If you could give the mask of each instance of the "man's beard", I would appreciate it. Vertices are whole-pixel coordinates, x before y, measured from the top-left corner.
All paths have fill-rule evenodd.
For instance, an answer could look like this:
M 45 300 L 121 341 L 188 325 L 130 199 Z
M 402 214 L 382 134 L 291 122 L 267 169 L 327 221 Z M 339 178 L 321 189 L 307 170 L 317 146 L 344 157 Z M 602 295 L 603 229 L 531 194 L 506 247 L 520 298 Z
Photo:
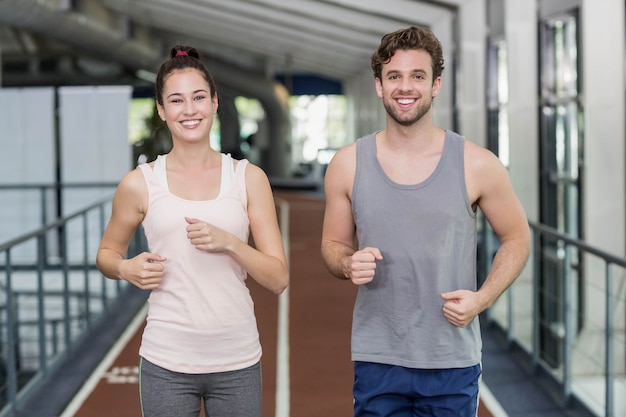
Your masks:
M 408 127 L 414 124 L 422 118 L 430 109 L 432 105 L 432 98 L 428 101 L 422 102 L 410 113 L 403 112 L 402 114 L 394 107 L 395 103 L 394 99 L 383 100 L 383 104 L 386 111 L 389 116 L 397 123 L 402 126 Z

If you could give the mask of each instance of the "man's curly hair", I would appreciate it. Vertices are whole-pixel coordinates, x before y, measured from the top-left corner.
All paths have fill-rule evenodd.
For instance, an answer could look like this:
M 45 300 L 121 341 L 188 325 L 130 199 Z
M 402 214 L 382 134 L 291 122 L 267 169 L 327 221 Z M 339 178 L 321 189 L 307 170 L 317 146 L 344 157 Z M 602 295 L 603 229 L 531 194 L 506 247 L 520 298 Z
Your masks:
M 441 43 L 430 29 L 422 27 L 411 26 L 405 29 L 401 29 L 383 36 L 378 49 L 371 57 L 371 64 L 375 78 L 381 79 L 382 73 L 382 66 L 390 61 L 397 50 L 424 50 L 432 57 L 433 81 L 442 74 L 444 67 L 444 61 Z

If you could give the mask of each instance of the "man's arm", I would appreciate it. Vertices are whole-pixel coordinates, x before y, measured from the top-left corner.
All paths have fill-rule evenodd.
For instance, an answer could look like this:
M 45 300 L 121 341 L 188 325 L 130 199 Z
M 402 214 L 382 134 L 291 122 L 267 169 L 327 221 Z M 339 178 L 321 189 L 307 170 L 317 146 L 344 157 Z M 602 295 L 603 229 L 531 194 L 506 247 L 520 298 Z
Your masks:
M 530 251 L 530 230 L 524 210 L 513 190 L 507 171 L 497 158 L 493 156 L 496 162 L 491 162 L 483 179 L 481 195 L 477 203 L 499 239 L 500 245 L 497 251 L 490 271 L 479 291 L 485 303 L 485 308 L 490 307 L 496 300 L 517 278 L 523 269 L 528 259 Z
M 326 172 L 325 183 L 326 206 L 323 226 L 321 251 L 328 270 L 335 276 L 341 279 L 349 279 L 356 285 L 368 284 L 374 277 L 377 260 L 381 260 L 382 256 L 378 248 L 364 248 L 357 251 L 356 236 L 356 228 L 352 212 L 352 188 L 355 176 L 356 162 L 356 145 L 354 144 L 339 151 L 330 163 Z
M 353 144 L 337 152 L 327 168 L 324 180 L 325 197 L 326 197 L 321 250 L 322 256 L 329 271 L 335 276 L 342 279 L 350 279 L 350 258 L 355 251 L 355 227 L 351 204 L 351 191 L 355 173 L 356 161 L 356 145 Z

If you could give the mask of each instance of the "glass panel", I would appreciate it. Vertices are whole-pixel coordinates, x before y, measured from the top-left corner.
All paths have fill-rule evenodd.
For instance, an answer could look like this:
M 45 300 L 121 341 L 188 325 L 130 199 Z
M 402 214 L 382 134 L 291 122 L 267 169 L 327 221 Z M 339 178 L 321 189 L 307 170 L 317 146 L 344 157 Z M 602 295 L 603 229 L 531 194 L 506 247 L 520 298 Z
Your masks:
M 582 216 L 580 212 L 581 184 L 578 165 L 582 163 L 582 130 L 580 126 L 582 114 L 579 102 L 580 81 L 578 75 L 578 31 L 576 14 L 569 14 L 542 21 L 541 28 L 541 148 L 541 222 L 573 237 L 580 237 Z M 573 249 L 567 261 L 561 254 L 562 249 L 557 242 L 543 240 L 540 285 L 541 327 L 540 336 L 541 356 L 544 361 L 556 370 L 560 369 L 564 356 L 564 317 L 566 304 L 576 311 L 575 325 L 579 330 L 582 325 L 582 292 L 579 288 L 584 279 L 580 276 L 581 266 L 578 251 Z M 574 283 L 571 293 L 565 294 L 563 283 L 565 278 Z
M 508 60 L 508 53 L 505 41 L 495 41 L 489 46 L 488 57 L 488 89 L 487 94 L 488 116 L 488 148 L 497 155 L 505 166 L 508 168 L 509 164 L 509 140 L 508 103 L 509 99 Z
M 498 117 L 499 121 L 498 142 L 498 156 L 504 165 L 508 168 L 509 164 L 509 139 L 508 106 L 509 99 L 508 60 L 508 54 L 505 42 L 500 42 L 497 55 L 498 81 L 498 93 L 499 113 Z
M 577 82 L 578 80 L 576 62 L 577 64 L 577 39 L 576 34 L 577 30 L 575 17 L 570 17 L 561 21 L 557 21 L 554 26 L 555 56 L 556 94 L 559 96 L 574 96 L 578 93 Z

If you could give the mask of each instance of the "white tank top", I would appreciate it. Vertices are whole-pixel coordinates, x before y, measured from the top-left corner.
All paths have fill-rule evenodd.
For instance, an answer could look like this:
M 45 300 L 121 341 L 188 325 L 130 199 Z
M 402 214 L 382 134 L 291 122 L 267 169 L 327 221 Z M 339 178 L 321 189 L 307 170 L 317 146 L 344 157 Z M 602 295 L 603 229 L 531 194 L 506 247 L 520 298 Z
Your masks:
M 210 253 L 196 249 L 187 238 L 185 217 L 201 219 L 233 234 L 244 242 L 248 242 L 249 232 L 245 178 L 246 159 L 239 161 L 235 167 L 229 155 L 223 155 L 222 160 L 227 174 L 222 176 L 222 186 L 218 197 L 204 201 L 185 200 L 169 192 L 165 179 L 165 158 L 158 158 L 154 170 L 147 164 L 139 165 L 148 187 L 149 202 L 143 225 L 150 252 L 164 256 L 164 276 L 160 287 L 150 293 L 147 323 L 143 335 L 139 354 L 156 365 L 175 372 L 194 374 L 232 371 L 252 366 L 261 359 L 261 349 L 252 300 L 246 284 L 247 272 L 228 255 Z
M 224 193 L 229 190 L 233 180 L 234 172 L 234 167 L 233 160 L 230 155 L 222 154 L 221 183 L 218 198 Z M 169 191 L 168 181 L 167 180 L 166 161 L 167 153 L 162 155 L 158 155 L 153 168 L 155 174 L 167 191 Z

